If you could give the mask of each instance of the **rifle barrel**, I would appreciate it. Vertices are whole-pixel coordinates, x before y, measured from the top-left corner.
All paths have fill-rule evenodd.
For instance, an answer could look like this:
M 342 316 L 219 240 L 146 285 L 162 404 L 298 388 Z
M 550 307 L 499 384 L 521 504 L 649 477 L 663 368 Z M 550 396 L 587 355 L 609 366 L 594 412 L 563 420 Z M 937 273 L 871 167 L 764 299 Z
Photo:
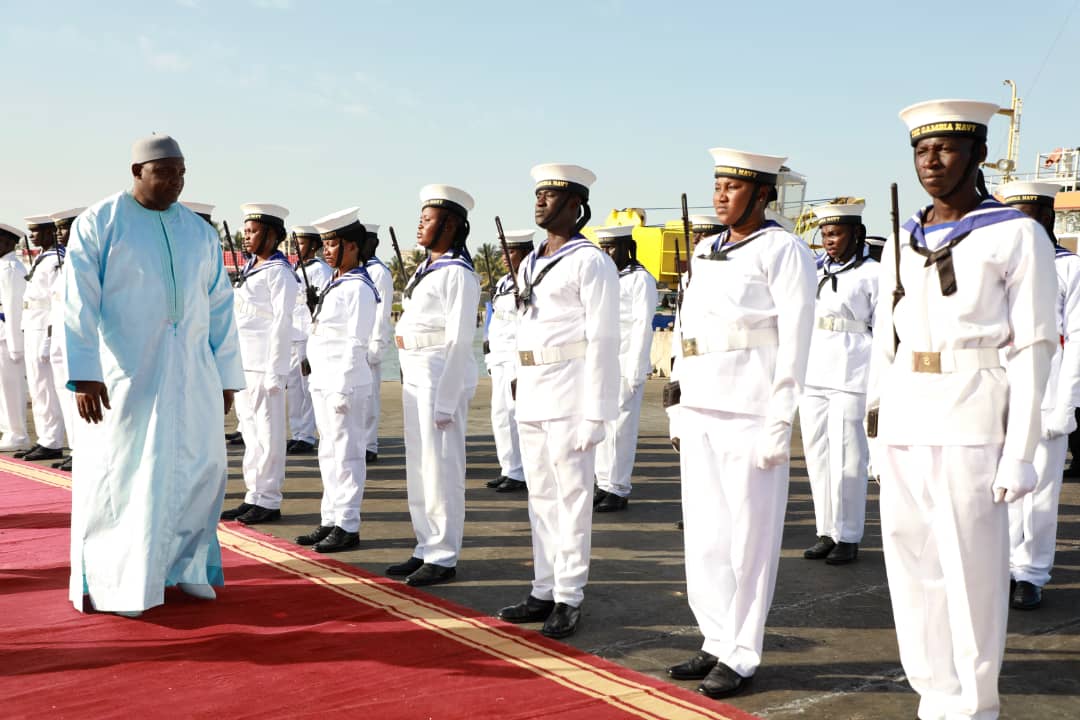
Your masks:
M 681 196 L 681 207 L 683 226 L 683 235 L 686 248 L 688 281 L 692 279 L 692 255 L 689 235 L 690 231 L 690 226 L 688 212 L 687 197 L 684 192 Z

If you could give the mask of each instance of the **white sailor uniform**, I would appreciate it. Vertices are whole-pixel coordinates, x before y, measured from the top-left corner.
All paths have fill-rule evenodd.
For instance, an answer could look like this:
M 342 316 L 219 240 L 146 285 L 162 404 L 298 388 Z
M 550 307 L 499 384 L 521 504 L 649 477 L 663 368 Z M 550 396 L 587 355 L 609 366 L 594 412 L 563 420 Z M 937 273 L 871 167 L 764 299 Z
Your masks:
M 327 527 L 336 526 L 348 532 L 358 532 L 360 524 L 360 508 L 366 477 L 364 420 L 369 400 L 372 376 L 366 359 L 379 297 L 374 284 L 363 267 L 358 267 L 331 281 L 322 291 L 307 346 L 307 355 L 311 369 L 309 383 L 320 439 L 318 455 L 323 487 L 320 524 Z
M 522 261 L 518 271 L 518 287 L 531 299 L 520 315 L 517 340 L 519 362 L 516 407 L 521 451 L 528 491 L 528 505 L 533 544 L 534 575 L 532 597 L 580 607 L 588 577 L 591 542 L 595 449 L 576 450 L 574 446 L 587 423 L 609 423 L 618 417 L 619 277 L 614 263 L 596 246 L 578 234 L 550 256 L 541 257 L 546 241 Z
M 497 282 L 492 300 L 492 313 L 488 328 L 488 352 L 485 356 L 485 364 L 491 376 L 491 420 L 496 453 L 500 467 L 500 476 L 520 481 L 525 479 L 522 463 L 512 384 L 517 379 L 517 330 L 519 318 L 511 275 L 506 274 Z
M 1012 478 L 1035 476 L 1031 466 L 1040 434 L 1040 402 L 1058 334 L 1054 317 L 1056 285 L 1044 281 L 1054 276 L 1052 244 L 1037 222 L 988 198 L 958 222 L 923 228 L 926 207 L 903 225 L 900 234 L 902 284 L 906 292 L 893 311 L 894 239 L 884 249 L 876 316 L 868 407 L 880 407 L 874 466 L 881 474 L 880 496 L 882 540 L 901 661 L 910 684 L 921 695 L 920 718 L 997 718 L 999 705 L 997 683 L 1005 645 L 1008 600 L 1008 510 L 994 501 L 994 488 L 1009 484 L 1009 499 L 1023 490 Z M 950 283 L 947 272 L 928 262 L 928 252 L 950 265 L 956 282 Z M 998 349 L 1009 346 L 1009 375 L 1001 366 Z M 900 347 L 893 351 L 894 326 Z
M 1074 408 L 1080 405 L 1080 257 L 1059 246 L 1056 251 L 1055 264 L 1058 281 L 1055 316 L 1060 343 L 1055 349 L 1048 382 L 1042 401 L 1042 435 L 1032 459 L 1039 479 L 1032 493 L 1009 505 L 1010 547 L 1010 570 L 1013 580 L 1029 582 L 1041 588 L 1048 583 L 1055 553 L 1058 517 L 1058 502 L 1061 489 L 1068 436 L 1076 427 Z
M 27 270 L 18 257 L 17 252 L 13 250 L 0 258 L 0 384 L 0 429 L 5 449 L 16 449 L 30 446 L 26 418 L 27 389 L 22 326 L 24 295 L 27 284 L 25 278 Z
M 382 362 L 386 354 L 393 345 L 394 330 L 391 318 L 394 293 L 392 272 L 378 257 L 373 257 L 365 263 L 365 268 L 376 288 L 379 298 L 375 314 L 374 326 L 371 332 L 367 350 L 367 360 L 371 370 L 372 379 L 366 417 L 364 418 L 366 452 L 378 454 L 378 431 L 381 412 L 381 398 Z
M 280 508 L 285 469 L 286 422 L 284 390 L 289 370 L 293 314 L 300 286 L 284 253 L 276 252 L 266 260 L 255 266 L 256 258 L 251 258 L 241 271 L 241 282 L 235 291 L 235 312 L 246 386 L 236 393 L 235 408 L 245 443 L 242 467 L 246 490 L 244 502 L 272 510 Z
M 680 382 L 681 402 L 673 416 L 673 434 L 681 438 L 682 497 L 688 600 L 704 638 L 702 649 L 743 677 L 752 677 L 760 663 L 765 623 L 774 592 L 789 481 L 789 459 L 773 457 L 774 449 L 790 442 L 790 428 L 803 387 L 813 322 L 815 265 L 806 243 L 769 220 L 760 229 L 738 243 L 726 244 L 727 232 L 698 243 L 692 259 L 692 274 L 680 313 L 680 341 L 673 378 Z
M 62 410 L 54 382 L 51 360 L 52 343 L 50 323 L 52 290 L 61 267 L 59 257 L 67 252 L 62 246 L 55 246 L 38 255 L 31 266 L 24 295 L 22 323 L 23 327 L 26 370 L 37 442 L 40 446 L 51 449 L 58 449 L 64 446 L 64 428 Z
M 620 302 L 619 307 L 619 355 L 620 377 L 618 390 L 619 412 L 617 420 L 609 424 L 603 441 L 596 447 L 596 471 L 598 489 L 623 497 L 629 497 L 632 488 L 631 481 L 637 443 L 640 415 L 645 381 L 651 371 L 652 322 L 657 303 L 656 281 L 646 268 L 637 262 L 632 262 L 619 273 Z
M 78 418 L 76 411 L 74 392 L 67 387 L 68 377 L 67 365 L 65 357 L 65 343 L 60 341 L 50 343 L 50 355 L 51 375 L 57 399 L 61 412 L 60 416 L 62 427 L 67 439 L 67 447 L 74 449 L 75 445 L 74 436 L 75 423 Z M 56 273 L 50 292 L 50 317 L 49 324 L 55 333 L 64 326 L 64 319 L 66 306 L 65 297 L 65 285 L 66 264 Z
M 807 368 L 804 394 L 799 403 L 800 427 L 815 513 L 817 537 L 830 537 L 834 542 L 857 543 L 862 539 L 865 519 L 868 461 L 868 447 L 864 423 L 878 279 L 880 265 L 861 254 L 841 264 L 823 254 L 819 264 L 814 326 Z
M 293 312 L 289 370 L 285 392 L 290 436 L 292 440 L 304 441 L 314 446 L 316 426 L 308 379 L 303 375 L 302 364 L 306 356 L 306 348 L 311 325 L 311 311 L 308 306 L 305 278 L 315 292 L 320 293 L 333 276 L 333 271 L 321 258 L 312 258 L 305 262 L 302 270 L 298 264 L 294 273 L 299 283 Z
M 473 346 L 480 287 L 469 256 L 452 257 L 449 253 L 432 262 L 430 257 L 422 262 L 408 282 L 402 301 L 403 311 L 395 330 L 403 381 L 403 413 L 406 453 L 406 475 L 409 510 L 417 543 L 412 556 L 428 564 L 455 568 L 462 545 L 465 509 L 465 440 L 468 406 L 477 386 L 477 369 Z M 441 430 L 435 423 L 437 413 L 451 415 L 452 421 Z

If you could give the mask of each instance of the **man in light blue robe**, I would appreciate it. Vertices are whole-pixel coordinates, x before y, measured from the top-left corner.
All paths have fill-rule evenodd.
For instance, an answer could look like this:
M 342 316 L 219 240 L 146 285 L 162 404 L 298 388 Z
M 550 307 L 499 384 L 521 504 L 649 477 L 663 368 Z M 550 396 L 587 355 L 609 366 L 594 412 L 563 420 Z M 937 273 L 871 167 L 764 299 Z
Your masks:
M 79 459 L 73 474 L 70 599 L 81 612 L 85 593 L 96 610 L 133 616 L 164 602 L 164 587 L 174 585 L 197 598 L 212 599 L 223 578 L 216 530 L 228 470 L 221 428 L 235 391 L 244 386 L 233 309 L 233 294 L 215 230 L 197 215 L 176 202 L 183 188 L 185 167 L 179 145 L 169 136 L 151 136 L 135 143 L 132 160 L 133 189 L 109 197 L 84 211 L 72 228 L 67 257 L 65 330 L 68 384 L 74 391 L 81 421 L 76 433 Z

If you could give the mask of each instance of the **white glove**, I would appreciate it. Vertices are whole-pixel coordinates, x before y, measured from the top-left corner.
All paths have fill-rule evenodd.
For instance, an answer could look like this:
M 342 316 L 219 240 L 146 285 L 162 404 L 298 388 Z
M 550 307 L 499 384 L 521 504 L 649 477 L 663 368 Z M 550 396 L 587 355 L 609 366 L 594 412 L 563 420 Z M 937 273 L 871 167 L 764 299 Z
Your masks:
M 681 413 L 678 405 L 674 405 L 666 409 L 669 420 L 669 436 L 672 446 L 677 452 L 681 452 L 681 440 L 679 423 Z
M 1003 501 L 1010 503 L 1032 492 L 1037 484 L 1037 474 L 1032 463 L 1003 456 L 999 461 L 992 487 L 994 494 L 994 502 L 999 503 Z
M 264 390 L 268 393 L 281 392 L 284 388 L 286 383 L 287 377 L 286 375 L 277 375 L 273 373 L 267 373 L 264 375 L 263 386 Z
M 585 420 L 578 427 L 575 438 L 572 444 L 572 449 L 579 452 L 584 452 L 594 447 L 603 441 L 605 436 L 605 429 L 603 421 Z
M 636 390 L 637 386 L 630 384 L 632 383 L 628 380 L 624 378 L 620 380 L 618 403 L 620 409 L 625 408 Z
M 51 346 L 51 337 L 46 334 L 43 337 L 39 352 L 39 359 L 43 361 L 48 360 L 50 356 Z
M 753 453 L 753 463 L 758 469 L 766 470 L 788 461 L 790 450 L 791 423 L 780 420 L 768 420 L 756 441 Z
M 346 414 L 350 406 L 350 396 L 342 393 L 331 393 L 329 398 L 331 406 L 335 414 Z
M 869 455 L 868 468 L 868 478 L 880 481 L 880 468 L 885 466 L 881 453 L 883 447 L 876 438 L 867 438 Z
M 1044 423 L 1043 430 L 1044 438 L 1051 439 L 1072 433 L 1077 427 L 1074 410 L 1071 406 L 1067 406 L 1055 407 L 1051 412 Z
M 381 358 L 380 354 L 376 351 L 368 349 L 366 355 L 367 362 L 369 366 L 373 366 L 377 365 L 381 363 Z
M 14 352 L 9 354 L 9 358 L 12 363 L 17 363 L 22 362 L 23 358 L 23 352 Z
M 441 430 L 445 430 L 455 421 L 452 414 L 436 410 L 434 420 L 435 427 Z

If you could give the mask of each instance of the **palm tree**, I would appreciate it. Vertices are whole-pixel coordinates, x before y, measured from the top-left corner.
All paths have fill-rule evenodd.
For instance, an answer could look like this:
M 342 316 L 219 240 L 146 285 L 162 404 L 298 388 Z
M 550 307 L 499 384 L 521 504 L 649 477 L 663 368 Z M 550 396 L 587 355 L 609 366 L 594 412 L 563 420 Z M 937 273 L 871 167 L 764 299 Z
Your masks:
M 474 258 L 474 264 L 477 272 L 481 279 L 482 288 L 486 282 L 486 288 L 489 293 L 493 293 L 495 283 L 506 271 L 505 266 L 499 248 L 492 243 L 485 243 L 478 248 Z
M 404 262 L 404 268 L 396 255 L 391 260 L 388 266 L 391 271 L 394 282 L 394 290 L 400 292 L 404 291 L 406 284 L 418 266 L 426 258 L 426 251 L 422 248 L 416 247 L 411 250 L 405 252 L 402 259 Z

